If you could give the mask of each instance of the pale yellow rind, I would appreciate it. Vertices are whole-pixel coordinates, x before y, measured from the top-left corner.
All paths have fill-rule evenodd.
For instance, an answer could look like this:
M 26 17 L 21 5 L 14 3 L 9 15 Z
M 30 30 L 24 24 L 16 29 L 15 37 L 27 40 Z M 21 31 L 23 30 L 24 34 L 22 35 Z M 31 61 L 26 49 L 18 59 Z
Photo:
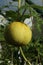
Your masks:
M 20 46 L 21 44 L 26 45 L 31 41 L 32 36 L 32 32 L 30 28 L 31 27 L 29 27 L 23 23 L 19 22 L 12 22 L 9 26 L 10 34 L 11 34 L 14 41 L 19 42 Z

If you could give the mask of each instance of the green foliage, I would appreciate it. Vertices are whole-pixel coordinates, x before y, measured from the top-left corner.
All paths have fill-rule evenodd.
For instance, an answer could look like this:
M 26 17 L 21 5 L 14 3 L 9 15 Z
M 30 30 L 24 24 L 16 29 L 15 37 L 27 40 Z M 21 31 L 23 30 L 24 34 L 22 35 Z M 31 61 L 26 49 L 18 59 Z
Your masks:
M 24 6 L 20 8 L 19 12 L 20 11 L 20 13 L 18 13 L 18 11 L 15 12 L 15 11 L 12 11 L 10 10 L 10 11 L 6 11 L 6 16 L 7 18 L 11 17 L 11 21 L 14 21 L 14 20 L 20 20 L 20 21 L 24 21 L 25 18 L 29 18 L 30 16 L 33 16 L 34 19 L 34 21 L 33 21 L 33 29 L 32 30 L 33 31 L 33 37 L 29 45 L 26 46 L 22 46 L 23 51 L 28 60 L 32 63 L 34 63 L 34 65 L 36 65 L 38 64 L 41 63 L 41 65 L 43 65 L 43 42 L 40 42 L 43 41 L 43 19 L 40 17 L 40 14 L 37 13 L 32 7 L 30 7 L 30 5 L 27 4 Z M 22 56 L 21 53 L 18 55 L 19 48 L 12 45 L 9 45 L 6 42 L 4 38 L 4 28 L 3 27 L 1 27 L 1 25 L 0 25 L 0 42 L 2 46 L 2 54 L 1 54 L 2 56 L 1 56 L 1 60 L 4 61 L 3 63 L 0 63 L 0 65 L 11 65 L 12 64 L 12 65 L 24 65 L 24 62 L 26 62 Z M 28 8 L 29 13 L 28 14 L 25 14 L 26 11 L 27 11 Z M 21 60 L 22 62 L 20 62 L 20 60 L 19 60 L 19 56 L 21 57 Z M 23 13 L 24 10 L 25 10 L 25 12 Z M 10 63 L 7 62 L 10 61 Z M 28 63 L 25 64 L 28 65 Z M 23 10 L 22 12 L 21 10 Z M 18 15 L 18 14 L 20 14 Z M 25 9 L 26 9 L 26 10 Z M 35 41 L 34 41 L 35 40 Z

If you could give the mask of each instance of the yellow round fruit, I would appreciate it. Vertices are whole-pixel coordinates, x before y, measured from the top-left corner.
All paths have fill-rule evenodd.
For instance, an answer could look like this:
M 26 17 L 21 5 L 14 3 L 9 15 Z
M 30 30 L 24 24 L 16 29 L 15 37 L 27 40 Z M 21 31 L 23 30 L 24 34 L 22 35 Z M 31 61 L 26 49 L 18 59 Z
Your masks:
M 18 46 L 19 45 L 27 45 L 31 40 L 32 36 L 32 32 L 30 28 L 30 26 L 29 28 L 26 24 L 19 22 L 13 22 L 11 23 L 6 27 L 5 32 L 5 38 L 8 43 L 13 44 Z

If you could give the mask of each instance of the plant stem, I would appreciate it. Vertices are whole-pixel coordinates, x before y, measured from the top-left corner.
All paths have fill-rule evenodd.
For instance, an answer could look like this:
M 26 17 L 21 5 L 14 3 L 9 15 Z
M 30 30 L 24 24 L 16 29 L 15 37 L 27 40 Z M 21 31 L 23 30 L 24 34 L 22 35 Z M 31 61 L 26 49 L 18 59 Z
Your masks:
M 24 54 L 22 48 L 20 46 L 20 51 L 25 61 L 30 65 L 32 65 L 29 60 L 28 61 Z
M 21 0 L 18 0 L 18 8 L 22 7 L 21 6 Z

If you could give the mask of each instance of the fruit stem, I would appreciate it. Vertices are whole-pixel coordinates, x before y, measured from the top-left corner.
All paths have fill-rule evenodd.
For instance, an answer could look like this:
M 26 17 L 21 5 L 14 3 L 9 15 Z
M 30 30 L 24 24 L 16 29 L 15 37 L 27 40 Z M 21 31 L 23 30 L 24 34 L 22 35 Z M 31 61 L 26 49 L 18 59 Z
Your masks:
M 20 50 L 21 54 L 26 62 L 30 65 L 32 65 L 29 60 L 28 61 L 24 54 L 22 48 L 20 46 Z
M 18 0 L 18 8 L 22 7 L 21 6 L 21 0 Z

